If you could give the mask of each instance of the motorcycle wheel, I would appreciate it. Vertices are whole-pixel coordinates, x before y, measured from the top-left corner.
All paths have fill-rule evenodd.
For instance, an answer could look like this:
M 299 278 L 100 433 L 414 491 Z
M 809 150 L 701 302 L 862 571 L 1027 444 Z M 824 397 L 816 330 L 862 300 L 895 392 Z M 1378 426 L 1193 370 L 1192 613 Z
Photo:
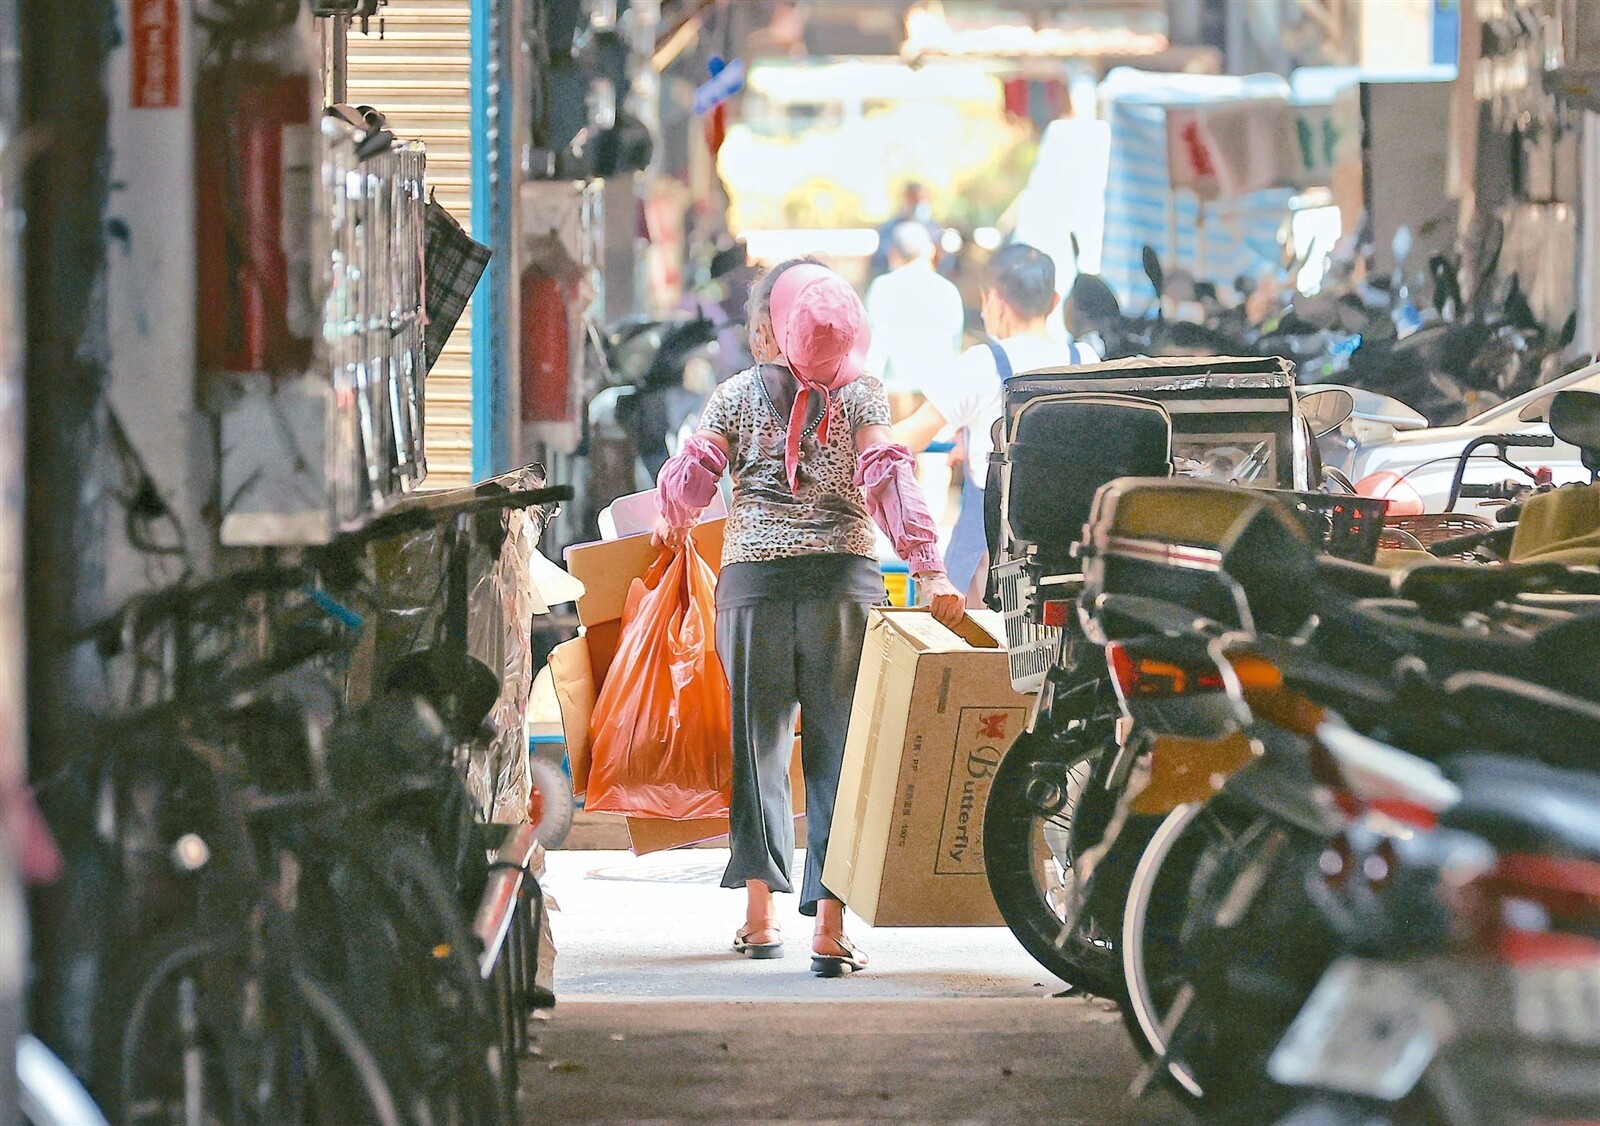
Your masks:
M 1220 815 L 1207 804 L 1189 803 L 1174 809 L 1154 832 L 1133 874 L 1123 915 L 1120 948 L 1127 1000 L 1122 1009 L 1123 1021 L 1137 1049 L 1147 1061 L 1167 1054 L 1170 1047 L 1167 1023 L 1175 1003 L 1187 985 L 1179 959 L 1185 923 L 1189 920 L 1192 896 L 1203 863 L 1213 850 L 1233 842 L 1236 827 L 1233 818 Z M 1187 1101 L 1199 1103 L 1206 1093 L 1194 1067 L 1184 1059 L 1168 1059 L 1162 1077 L 1169 1089 Z
M 1115 997 L 1119 991 L 1115 963 L 1106 949 L 1072 939 L 1061 941 L 1069 906 L 1077 899 L 1073 821 L 1106 749 L 1094 748 L 1074 754 L 1051 747 L 1049 740 L 1035 733 L 1024 733 L 1002 759 L 992 782 L 983 825 L 984 862 L 990 889 L 1004 921 L 1021 944 L 1045 969 L 1069 984 L 1096 994 Z
M 562 844 L 572 829 L 575 818 L 575 807 L 571 781 L 560 767 L 544 759 L 533 758 L 529 760 L 530 786 L 529 820 L 535 827 L 538 840 L 547 848 L 556 848 Z

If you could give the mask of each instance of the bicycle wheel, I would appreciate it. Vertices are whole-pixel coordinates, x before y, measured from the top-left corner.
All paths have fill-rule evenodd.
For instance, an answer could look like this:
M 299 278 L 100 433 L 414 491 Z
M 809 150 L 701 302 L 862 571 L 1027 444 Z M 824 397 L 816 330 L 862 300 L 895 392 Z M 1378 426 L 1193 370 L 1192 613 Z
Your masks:
M 218 942 L 197 932 L 180 931 L 156 940 L 143 955 L 129 959 L 130 970 L 112 983 L 106 1023 L 102 1036 L 101 1097 L 109 1119 L 124 1126 L 245 1121 L 244 1078 L 233 1071 L 242 1046 L 230 1040 L 231 1029 L 216 1027 L 216 1005 L 202 1005 L 209 981 L 242 980 L 248 968 L 224 957 Z M 234 1044 L 225 1057 L 222 1045 Z
M 1115 963 L 1089 940 L 1066 932 L 1068 914 L 1075 910 L 1079 892 L 1073 829 L 1074 819 L 1104 751 L 1095 747 L 1072 756 L 1037 733 L 1025 733 L 1015 742 L 1001 762 L 992 781 L 983 824 L 984 861 L 990 889 L 1004 921 L 1023 947 L 1047 970 L 1068 983 L 1097 994 L 1115 996 Z
M 574 823 L 575 809 L 571 780 L 560 767 L 546 760 L 535 758 L 529 761 L 532 791 L 530 799 L 529 817 L 536 829 L 538 840 L 547 848 L 556 848 L 564 842 Z
M 452 887 L 447 884 L 423 835 L 399 825 L 385 825 L 369 835 L 359 834 L 351 849 L 352 874 L 369 909 L 358 914 L 359 926 L 349 937 L 366 955 L 356 965 L 375 967 L 381 982 L 370 972 L 353 974 L 345 984 L 363 999 L 364 1018 L 384 1029 L 368 1033 L 406 1073 L 415 1092 L 433 1102 L 474 1085 L 496 1027 L 478 963 L 476 941 L 468 929 Z
M 125 1126 L 172 1126 L 303 1123 L 324 1126 L 344 1123 L 401 1126 L 393 1091 L 348 1016 L 310 978 L 295 974 L 294 997 L 274 997 L 249 967 L 214 937 L 182 930 L 157 941 L 144 957 L 133 959 L 104 1044 L 113 1057 L 106 1075 L 108 1118 Z
M 298 995 L 311 1019 L 304 1024 L 302 1045 L 312 1074 L 330 1081 L 313 1083 L 308 1120 L 328 1126 L 343 1122 L 372 1122 L 384 1126 L 400 1126 L 396 1095 L 368 1044 L 361 1037 L 355 1022 L 322 984 L 300 970 L 293 975 Z

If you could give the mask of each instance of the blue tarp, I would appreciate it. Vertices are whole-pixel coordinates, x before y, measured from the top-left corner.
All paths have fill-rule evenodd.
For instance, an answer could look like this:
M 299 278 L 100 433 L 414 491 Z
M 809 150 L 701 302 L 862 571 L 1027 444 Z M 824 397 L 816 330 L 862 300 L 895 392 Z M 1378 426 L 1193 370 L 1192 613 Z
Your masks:
M 1190 192 L 1178 192 L 1176 200 L 1177 245 L 1172 247 L 1169 217 L 1174 195 L 1169 186 L 1165 108 L 1244 99 L 1288 99 L 1289 85 L 1280 77 L 1268 75 L 1241 78 L 1153 74 L 1118 68 L 1104 80 L 1099 91 L 1111 129 L 1111 153 L 1106 195 L 1105 233 L 1101 273 L 1129 313 L 1138 314 L 1153 301 L 1154 293 L 1142 270 L 1142 246 L 1152 245 L 1169 271 L 1177 265 L 1199 276 L 1230 283 L 1237 275 L 1280 260 L 1278 232 L 1287 217 L 1291 190 L 1272 190 L 1205 204 L 1204 271 L 1200 270 L 1199 204 Z

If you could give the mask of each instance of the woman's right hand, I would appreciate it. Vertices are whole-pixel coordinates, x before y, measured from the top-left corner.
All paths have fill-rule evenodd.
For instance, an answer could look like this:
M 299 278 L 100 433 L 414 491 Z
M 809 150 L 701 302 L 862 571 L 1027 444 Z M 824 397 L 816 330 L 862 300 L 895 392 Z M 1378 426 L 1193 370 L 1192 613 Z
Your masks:
M 656 547 L 676 550 L 680 548 L 687 542 L 690 530 L 688 527 L 675 527 L 667 523 L 664 518 L 659 518 L 652 534 L 652 545 Z
M 956 589 L 943 572 L 916 576 L 921 595 L 928 605 L 935 619 L 948 627 L 954 628 L 962 619 L 965 613 L 965 597 Z

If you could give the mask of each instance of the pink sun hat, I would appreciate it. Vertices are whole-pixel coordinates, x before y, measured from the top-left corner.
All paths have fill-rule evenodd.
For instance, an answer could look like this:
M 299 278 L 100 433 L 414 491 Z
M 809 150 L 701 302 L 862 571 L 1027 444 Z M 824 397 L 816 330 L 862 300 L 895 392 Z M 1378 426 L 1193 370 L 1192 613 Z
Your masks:
M 785 270 L 774 286 L 769 305 L 774 340 L 800 386 L 790 414 L 785 451 L 786 472 L 792 493 L 797 490 L 800 439 L 812 390 L 824 395 L 824 411 L 817 433 L 819 442 L 828 442 L 831 410 L 830 394 L 862 376 L 871 335 L 863 303 L 853 288 L 840 275 L 823 265 L 804 263 Z

